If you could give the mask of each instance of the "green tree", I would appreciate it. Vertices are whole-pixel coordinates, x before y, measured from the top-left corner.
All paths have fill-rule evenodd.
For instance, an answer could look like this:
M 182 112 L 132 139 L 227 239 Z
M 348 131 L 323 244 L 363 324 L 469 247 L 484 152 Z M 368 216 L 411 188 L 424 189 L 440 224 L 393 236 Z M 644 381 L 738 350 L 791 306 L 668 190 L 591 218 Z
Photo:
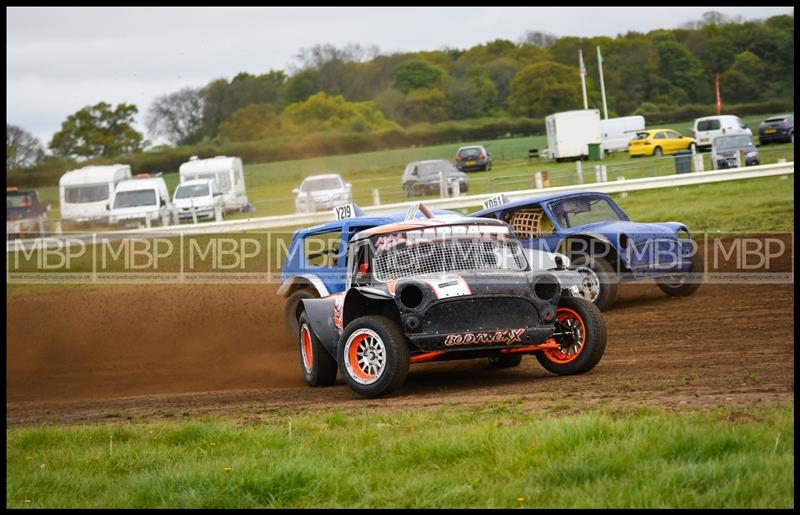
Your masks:
M 408 93 L 414 90 L 421 89 L 429 89 L 437 86 L 446 75 L 445 70 L 424 60 L 411 60 L 400 64 L 395 68 L 394 75 L 394 87 L 404 93 Z
M 720 80 L 725 101 L 734 103 L 758 101 L 764 98 L 765 90 L 762 79 L 765 75 L 766 66 L 756 55 L 748 50 L 737 55 L 733 66 L 722 74 Z
M 514 115 L 532 117 L 542 117 L 552 113 L 567 110 L 582 108 L 580 78 L 578 70 L 552 61 L 547 61 L 527 66 L 519 71 L 512 81 L 508 104 L 509 112 Z
M 290 77 L 287 82 L 280 95 L 279 106 L 283 107 L 290 104 L 306 101 L 313 94 L 321 91 L 320 79 L 318 72 L 311 70 L 304 70 Z
M 383 128 L 398 127 L 396 123 L 386 119 L 383 114 L 373 102 L 348 102 L 341 96 L 330 96 L 324 92 L 320 92 L 313 95 L 303 102 L 291 104 L 285 108 L 282 114 L 284 126 L 290 130 L 301 131 L 334 130 L 343 130 L 359 132 Z
M 151 105 L 147 113 L 146 125 L 151 135 L 164 137 L 173 144 L 178 145 L 194 143 L 203 125 L 203 101 L 200 89 L 186 87 L 176 92 L 158 97 Z
M 411 122 L 438 122 L 446 120 L 450 111 L 450 103 L 442 90 L 434 88 L 430 89 L 417 89 L 407 94 L 404 102 L 403 113 L 404 119 Z
M 134 152 L 142 149 L 143 136 L 131 126 L 139 109 L 133 104 L 120 103 L 113 110 L 111 105 L 105 102 L 100 102 L 92 106 L 87 106 L 71 115 L 62 123 L 61 130 L 55 133 L 49 145 L 50 149 L 58 156 L 68 158 L 112 157 L 121 154 Z
M 44 151 L 40 142 L 35 136 L 22 128 L 15 125 L 7 124 L 7 171 L 33 166 L 40 162 L 44 157 Z
M 271 104 L 250 104 L 234 112 L 231 117 L 221 123 L 218 132 L 220 139 L 235 142 L 259 140 L 274 136 L 280 132 L 281 126 L 280 120 Z
M 702 86 L 704 75 L 702 65 L 699 60 L 690 53 L 688 49 L 675 40 L 664 39 L 656 42 L 655 46 L 659 55 L 660 73 L 665 80 L 669 82 L 670 93 L 676 96 L 679 103 L 698 101 L 698 93 Z

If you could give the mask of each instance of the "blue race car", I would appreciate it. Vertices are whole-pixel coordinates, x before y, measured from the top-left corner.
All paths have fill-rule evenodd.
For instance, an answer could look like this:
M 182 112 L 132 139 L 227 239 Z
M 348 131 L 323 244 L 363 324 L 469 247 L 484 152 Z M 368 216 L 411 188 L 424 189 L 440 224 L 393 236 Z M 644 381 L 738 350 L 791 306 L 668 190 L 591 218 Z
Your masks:
M 288 248 L 288 252 L 283 264 L 281 275 L 281 284 L 277 293 L 287 298 L 284 312 L 287 328 L 295 338 L 299 329 L 298 322 L 302 307 L 301 299 L 321 298 L 344 291 L 346 280 L 346 251 L 348 243 L 353 236 L 360 231 L 387 224 L 403 221 L 407 213 L 395 213 L 377 216 L 368 216 L 359 208 L 351 203 L 350 208 L 350 217 L 295 231 Z M 436 210 L 435 215 L 454 216 L 462 217 L 460 213 L 444 210 Z
M 620 282 L 654 278 L 662 291 L 672 296 L 688 296 L 698 289 L 703 270 L 703 260 L 686 226 L 678 222 L 650 223 L 633 222 L 609 195 L 597 192 L 553 194 L 506 203 L 501 196 L 492 200 L 488 207 L 469 216 L 495 218 L 509 223 L 524 247 L 562 253 L 569 257 L 572 268 L 578 270 L 583 277 L 579 293 L 602 310 L 614 304 Z

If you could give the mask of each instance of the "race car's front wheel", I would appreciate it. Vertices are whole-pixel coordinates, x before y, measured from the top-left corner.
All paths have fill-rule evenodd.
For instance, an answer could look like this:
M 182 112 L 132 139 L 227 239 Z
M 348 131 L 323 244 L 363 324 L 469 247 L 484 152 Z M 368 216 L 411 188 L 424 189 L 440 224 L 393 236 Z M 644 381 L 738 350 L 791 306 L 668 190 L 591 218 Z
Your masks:
M 337 361 L 345 381 L 352 390 L 365 397 L 373 397 L 388 393 L 402 385 L 406 378 L 410 362 L 408 341 L 395 322 L 383 316 L 364 316 L 354 320 L 347 325 L 339 341 Z
M 547 349 L 537 352 L 536 356 L 542 366 L 551 372 L 561 375 L 581 374 L 592 370 L 600 360 L 605 350 L 607 334 L 603 317 L 599 310 L 590 302 L 582 298 L 562 296 L 556 312 L 555 332 L 552 337 L 560 347 L 553 349 Z
M 691 263 L 688 274 L 683 275 L 671 281 L 660 279 L 655 280 L 658 286 L 665 294 L 672 296 L 688 296 L 695 292 L 699 287 L 704 269 L 704 264 L 702 256 L 698 249 L 691 258 Z
M 308 384 L 315 387 L 320 386 L 329 386 L 335 383 L 337 368 L 336 362 L 332 356 L 324 349 L 319 341 L 314 334 L 308 321 L 306 313 L 304 311 L 299 318 L 299 333 L 298 338 L 300 353 L 301 368 L 305 379 Z
M 601 311 L 608 309 L 615 301 L 618 293 L 619 279 L 612 265 L 605 259 L 601 257 L 581 257 L 574 260 L 571 268 L 581 273 L 581 283 L 578 287 L 579 295 L 592 303 Z

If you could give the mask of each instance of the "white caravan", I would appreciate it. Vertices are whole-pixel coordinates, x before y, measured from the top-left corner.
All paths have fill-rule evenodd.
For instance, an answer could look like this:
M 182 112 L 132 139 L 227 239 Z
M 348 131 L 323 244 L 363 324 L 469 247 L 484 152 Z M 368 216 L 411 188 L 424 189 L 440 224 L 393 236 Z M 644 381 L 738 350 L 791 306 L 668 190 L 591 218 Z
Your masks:
M 551 114 L 545 118 L 546 129 L 548 144 L 548 158 L 558 161 L 565 159 L 580 159 L 589 155 L 589 144 L 602 144 L 600 117 L 599 109 L 589 109 L 587 110 L 575 110 Z
M 177 222 L 177 214 L 171 201 L 165 181 L 160 177 L 138 177 L 122 182 L 117 187 L 114 193 L 109 214 L 109 224 L 125 227 L 136 227 L 167 226 Z
M 626 116 L 601 120 L 602 149 L 606 153 L 621 151 L 627 151 L 629 142 L 636 137 L 637 132 L 645 131 L 645 118 L 642 116 Z
M 117 185 L 123 181 L 131 179 L 131 170 L 129 165 L 116 164 L 104 166 L 88 166 L 80 169 L 69 171 L 62 175 L 59 181 L 60 215 L 63 220 L 80 223 L 88 222 L 107 221 L 108 215 L 109 203 Z
M 219 189 L 222 193 L 226 211 L 246 210 L 250 208 L 247 200 L 242 161 L 237 157 L 218 156 L 206 159 L 200 159 L 196 156 L 192 156 L 189 161 L 182 164 L 179 169 L 180 179 L 181 184 L 189 180 L 204 179 L 215 179 Z

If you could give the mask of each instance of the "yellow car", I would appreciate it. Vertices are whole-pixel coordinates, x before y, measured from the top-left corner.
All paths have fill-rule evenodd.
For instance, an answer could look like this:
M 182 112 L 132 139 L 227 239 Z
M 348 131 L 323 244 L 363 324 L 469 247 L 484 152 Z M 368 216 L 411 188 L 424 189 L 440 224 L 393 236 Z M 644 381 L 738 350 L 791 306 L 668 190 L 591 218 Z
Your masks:
M 635 138 L 629 142 L 628 151 L 630 157 L 653 156 L 659 156 L 685 150 L 693 150 L 697 147 L 694 138 L 689 137 L 685 137 L 670 129 L 651 129 L 644 131 L 638 132 Z

